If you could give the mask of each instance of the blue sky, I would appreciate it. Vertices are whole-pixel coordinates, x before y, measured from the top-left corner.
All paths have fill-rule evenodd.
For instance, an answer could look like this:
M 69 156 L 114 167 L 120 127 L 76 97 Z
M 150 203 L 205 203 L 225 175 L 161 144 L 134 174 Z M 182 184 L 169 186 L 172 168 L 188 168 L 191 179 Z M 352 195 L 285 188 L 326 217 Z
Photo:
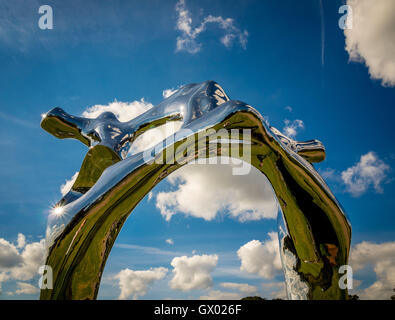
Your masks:
M 215 79 L 231 98 L 244 101 L 258 109 L 275 128 L 285 131 L 299 119 L 302 123 L 295 131 L 297 140 L 318 139 L 326 146 L 327 159 L 315 167 L 321 172 L 347 213 L 352 224 L 352 243 L 358 254 L 366 246 L 387 252 L 386 259 L 395 259 L 395 235 L 393 170 L 395 164 L 393 119 L 395 115 L 395 82 L 394 55 L 387 55 L 393 48 L 383 49 L 382 70 L 368 49 L 370 40 L 361 35 L 358 15 L 370 14 L 359 10 L 355 1 L 348 1 L 354 8 L 354 27 L 347 36 L 349 42 L 359 44 L 360 62 L 350 60 L 351 51 L 346 51 L 346 33 L 338 27 L 340 1 L 316 0 L 299 2 L 290 0 L 274 1 L 187 1 L 182 7 L 193 20 L 188 27 L 196 28 L 209 16 L 233 19 L 230 27 L 221 28 L 221 23 L 207 23 L 204 30 L 193 39 L 196 53 L 182 47 L 177 49 L 177 39 L 192 40 L 183 31 L 176 1 L 10 1 L 0 0 L 0 145 L 3 151 L 0 160 L 0 232 L 1 244 L 21 257 L 28 248 L 21 242 L 17 249 L 18 233 L 26 236 L 26 243 L 37 243 L 44 235 L 49 207 L 61 198 L 60 187 L 78 171 L 87 148 L 75 140 L 57 140 L 39 127 L 40 115 L 57 105 L 71 114 L 80 115 L 88 108 L 95 105 L 106 105 L 114 101 L 129 102 L 144 100 L 155 105 L 163 99 L 163 91 L 189 83 Z M 271 218 L 242 222 L 229 216 L 231 202 L 219 208 L 215 218 L 208 221 L 180 210 L 169 221 L 165 220 L 157 206 L 159 193 L 178 192 L 182 185 L 195 183 L 182 176 L 172 184 L 167 179 L 154 189 L 151 199 L 145 198 L 127 221 L 118 238 L 108 260 L 98 298 L 115 299 L 120 295 L 119 280 L 113 277 L 123 269 L 144 270 L 163 267 L 169 269 L 165 276 L 147 284 L 146 290 L 127 296 L 149 299 L 216 297 L 235 297 L 252 293 L 268 297 L 281 290 L 282 273 L 273 265 L 273 275 L 240 270 L 241 260 L 236 251 L 252 240 L 259 240 L 262 248 L 270 248 L 270 232 L 276 231 L 276 220 Z M 174 274 L 173 257 L 217 256 L 218 262 L 210 269 L 210 262 L 202 272 L 207 276 L 199 287 L 186 291 L 170 287 Z M 392 295 L 388 289 L 395 276 L 392 270 L 380 273 L 372 270 L 383 261 L 381 255 L 369 257 L 356 254 L 356 279 L 362 281 L 355 291 L 372 298 L 365 289 L 378 282 L 385 282 L 386 289 L 372 297 L 381 298 Z M 37 276 L 6 275 L 5 256 L 0 255 L 1 299 L 36 299 L 38 295 L 22 288 L 18 281 L 37 286 Z M 53 10 L 53 30 L 38 29 L 38 8 L 43 4 L 50 4 Z M 387 43 L 385 36 L 392 33 L 382 33 L 384 44 L 372 42 L 379 50 Z M 220 40 L 227 34 L 235 38 L 226 45 Z M 224 283 L 247 284 L 256 288 L 238 287 Z M 393 22 L 388 29 L 395 30 Z M 346 179 L 347 168 L 350 180 Z

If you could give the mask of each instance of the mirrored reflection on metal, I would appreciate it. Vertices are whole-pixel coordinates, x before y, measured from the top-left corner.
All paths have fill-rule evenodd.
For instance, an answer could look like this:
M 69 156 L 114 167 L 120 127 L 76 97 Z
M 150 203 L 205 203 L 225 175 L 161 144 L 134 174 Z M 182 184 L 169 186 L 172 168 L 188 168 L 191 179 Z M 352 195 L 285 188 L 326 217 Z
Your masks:
M 83 162 L 79 175 L 70 192 L 60 200 L 49 217 L 47 232 L 48 251 L 46 264 L 53 268 L 53 290 L 41 290 L 41 299 L 96 299 L 106 260 L 117 237 L 126 219 L 144 196 L 162 180 L 183 165 L 203 155 L 192 154 L 185 162 L 158 163 L 154 160 L 165 156 L 169 150 L 174 150 L 192 136 L 196 146 L 209 144 L 206 139 L 199 139 L 199 133 L 208 129 L 251 129 L 251 154 L 250 163 L 268 178 L 276 195 L 281 211 L 278 218 L 280 248 L 288 298 L 293 299 L 348 299 L 347 291 L 339 288 L 338 283 L 339 275 L 338 270 L 341 265 L 347 264 L 351 238 L 351 226 L 341 206 L 311 163 L 322 161 L 325 157 L 325 149 L 320 141 L 297 142 L 283 135 L 276 129 L 268 126 L 262 115 L 249 105 L 237 100 L 230 100 L 221 87 L 213 81 L 186 85 L 158 105 L 128 122 L 119 122 L 112 113 L 107 112 L 94 119 L 87 119 L 70 115 L 59 108 L 53 109 L 43 116 L 41 127 L 58 138 L 75 138 L 90 147 Z M 143 152 L 125 158 L 130 146 L 137 137 L 148 130 L 163 124 L 169 121 L 182 121 L 182 128 L 189 129 L 187 134 L 174 134 L 172 143 L 159 144 L 149 150 L 150 158 L 143 157 Z

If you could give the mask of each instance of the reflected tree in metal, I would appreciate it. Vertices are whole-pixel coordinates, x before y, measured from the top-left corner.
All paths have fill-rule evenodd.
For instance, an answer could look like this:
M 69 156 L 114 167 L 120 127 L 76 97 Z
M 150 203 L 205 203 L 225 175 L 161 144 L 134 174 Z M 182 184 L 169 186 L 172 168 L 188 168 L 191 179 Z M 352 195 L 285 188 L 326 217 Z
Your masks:
M 164 178 L 182 166 L 198 158 L 207 158 L 215 156 L 229 156 L 218 143 L 211 143 L 202 132 L 238 129 L 250 129 L 250 156 L 247 161 L 265 175 L 272 186 L 279 205 L 278 226 L 281 256 L 287 291 L 288 299 L 348 299 L 347 291 L 339 288 L 339 267 L 347 264 L 351 238 L 351 226 L 341 206 L 311 163 L 322 161 L 325 157 L 325 149 L 321 142 L 316 140 L 297 142 L 281 134 L 277 129 L 270 127 L 259 112 L 244 102 L 229 99 L 223 89 L 212 80 L 184 86 L 150 110 L 127 122 L 119 122 L 112 112 L 103 113 L 95 119 L 90 119 L 73 116 L 58 108 L 53 109 L 43 116 L 41 127 L 58 138 L 76 138 L 89 147 L 78 176 L 70 191 L 54 207 L 48 219 L 47 236 L 47 264 L 53 268 L 53 290 L 41 289 L 41 299 L 96 299 L 106 260 L 125 221 L 142 198 Z M 130 147 L 138 136 L 151 129 L 164 124 L 169 121 L 182 121 L 181 129 L 168 139 L 147 151 L 126 157 Z M 245 145 L 241 137 L 237 143 L 229 142 L 230 149 L 237 149 L 231 157 L 238 157 Z M 205 153 L 173 152 L 183 146 L 194 146 L 196 151 L 206 146 Z M 173 161 L 158 161 L 157 160 L 171 157 Z

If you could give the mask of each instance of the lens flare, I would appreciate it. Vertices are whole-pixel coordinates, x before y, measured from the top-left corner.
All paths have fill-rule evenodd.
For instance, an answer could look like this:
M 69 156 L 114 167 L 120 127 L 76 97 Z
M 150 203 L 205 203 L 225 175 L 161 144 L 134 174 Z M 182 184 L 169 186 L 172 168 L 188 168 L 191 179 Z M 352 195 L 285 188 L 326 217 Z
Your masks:
M 64 213 L 64 211 L 63 207 L 59 206 L 55 207 L 54 206 L 53 210 L 52 210 L 55 215 L 60 216 Z

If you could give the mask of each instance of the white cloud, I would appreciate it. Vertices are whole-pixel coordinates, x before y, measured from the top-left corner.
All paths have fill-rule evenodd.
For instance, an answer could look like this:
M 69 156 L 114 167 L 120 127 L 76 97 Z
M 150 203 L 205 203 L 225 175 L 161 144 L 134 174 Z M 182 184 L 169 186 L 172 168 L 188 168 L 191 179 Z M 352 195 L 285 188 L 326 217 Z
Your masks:
M 383 85 L 394 86 L 395 82 L 395 1 L 391 0 L 382 0 L 378 1 L 366 0 L 347 0 L 347 4 L 352 7 L 352 29 L 347 29 L 344 31 L 346 39 L 346 50 L 349 54 L 351 61 L 364 62 L 368 68 L 370 74 L 373 79 L 381 79 Z
M 10 276 L 4 272 L 0 272 L 0 294 L 2 294 L 2 283 L 8 280 L 9 280 Z
M 166 239 L 166 243 L 171 244 L 169 245 L 174 245 L 174 241 L 171 239 Z
M 122 102 L 116 101 L 112 102 L 107 105 L 95 105 L 89 108 L 83 112 L 82 116 L 88 118 L 95 118 L 104 112 L 111 112 L 115 114 L 119 121 L 124 122 L 128 121 L 147 111 L 154 106 L 151 103 L 145 102 L 143 98 L 139 101 L 127 102 Z
M 330 168 L 325 168 L 327 169 L 318 169 L 318 171 L 322 177 L 323 178 L 326 180 L 333 180 L 337 179 L 336 171 L 334 169 Z
M 26 238 L 22 233 L 18 233 L 17 244 L 17 248 L 20 249 L 24 247 L 26 243 Z
M 195 255 L 191 257 L 184 256 L 172 258 L 171 264 L 173 267 L 173 277 L 170 282 L 170 286 L 172 289 L 176 289 L 184 291 L 187 291 L 195 289 L 206 289 L 212 286 L 212 282 L 211 273 L 216 266 L 218 261 L 218 255 Z
M 170 88 L 172 89 L 167 89 L 163 90 L 162 94 L 163 96 L 163 98 L 167 98 L 174 94 L 174 93 L 178 91 L 178 89 Z
M 123 300 L 129 298 L 127 297 L 133 296 L 133 299 L 136 299 L 140 296 L 144 296 L 147 292 L 151 283 L 157 280 L 163 279 L 167 275 L 168 269 L 166 268 L 161 267 L 157 268 L 152 268 L 148 270 L 140 271 L 136 271 L 128 269 L 121 270 L 114 278 L 119 280 L 119 286 L 121 290 L 120 294 L 119 299 Z
M 170 256 L 174 257 L 176 255 L 181 255 L 185 253 L 183 252 L 178 252 L 166 250 L 164 250 L 157 248 L 153 247 L 136 245 L 132 244 L 116 243 L 115 246 L 119 248 L 125 249 L 136 250 L 143 252 L 143 254 L 159 256 L 159 255 Z
M 9 292 L 6 294 L 10 295 L 31 294 L 37 294 L 39 291 L 40 290 L 36 287 L 28 283 L 21 282 L 17 282 L 18 289 L 14 292 Z
M 232 165 L 192 164 L 181 168 L 168 177 L 168 181 L 172 184 L 177 186 L 177 190 L 172 192 L 158 192 L 156 198 L 156 206 L 168 222 L 176 212 L 204 219 L 208 221 L 213 220 L 221 210 L 225 210 L 232 217 L 237 218 L 241 221 L 254 220 L 258 220 L 264 218 L 276 218 L 278 206 L 275 197 L 274 192 L 267 178 L 256 169 L 252 167 L 249 174 L 237 176 L 232 175 Z
M 11 122 L 18 125 L 29 128 L 34 128 L 36 127 L 33 122 L 29 121 L 27 121 L 23 119 L 7 113 L 1 112 L 0 113 L 0 118 L 6 121 L 7 122 Z M 1 21 L 1 16 L 0 19 Z
M 38 274 L 38 268 L 44 264 L 45 256 L 45 240 L 43 239 L 39 242 L 35 242 L 26 244 L 26 239 L 24 235 L 20 233 L 18 236 L 17 244 L 15 245 L 0 237 L 0 288 L 1 286 L 1 282 L 12 280 L 29 280 Z
M 240 248 L 237 253 L 239 258 L 241 261 L 241 266 L 239 270 L 254 274 L 258 274 L 264 278 L 271 279 L 282 269 L 280 256 L 279 251 L 278 237 L 276 232 L 271 232 L 267 234 L 269 235 L 270 239 L 263 242 L 257 240 L 253 240 L 247 243 Z
M 206 30 L 206 25 L 211 23 L 216 25 L 221 29 L 225 31 L 225 35 L 220 40 L 225 47 L 230 47 L 236 39 L 244 50 L 246 48 L 248 33 L 246 30 L 242 31 L 235 26 L 233 18 L 224 18 L 220 16 L 216 17 L 211 15 L 206 16 L 198 26 L 194 27 L 192 25 L 192 20 L 191 15 L 186 6 L 185 0 L 179 0 L 176 5 L 176 10 L 178 14 L 177 24 L 176 28 L 182 33 L 177 38 L 176 51 L 186 51 L 192 54 L 199 52 L 202 44 L 197 41 L 197 37 Z
M 213 290 L 209 291 L 208 295 L 204 295 L 200 297 L 199 296 L 199 300 L 239 300 L 243 297 L 242 296 L 240 293 L 230 292 L 225 292 L 218 290 Z
M 246 293 L 251 294 L 256 292 L 257 290 L 258 289 L 254 286 L 245 283 L 241 283 L 223 282 L 225 283 L 220 283 L 220 286 L 227 289 L 232 289 L 237 290 L 243 293 Z
M 29 280 L 33 278 L 38 272 L 39 267 L 44 264 L 45 254 L 45 240 L 43 239 L 39 242 L 34 242 L 26 245 L 23 250 L 20 254 L 22 261 L 19 265 L 16 266 L 11 269 L 11 274 L 14 279 L 23 280 Z
M 168 137 L 180 129 L 182 125 L 182 121 L 172 121 L 156 128 L 153 128 L 147 131 L 143 134 L 137 137 L 133 143 L 129 151 L 129 155 L 141 152 L 154 146 Z
M 341 173 L 341 177 L 343 181 L 346 186 L 348 192 L 354 196 L 358 196 L 362 194 L 372 185 L 377 193 L 383 193 L 382 185 L 387 177 L 386 172 L 391 168 L 381 160 L 378 157 L 374 152 L 369 152 L 366 154 L 361 156 L 360 161 L 355 165 L 347 169 Z
M 60 191 L 62 195 L 63 196 L 64 196 L 70 191 L 76 180 L 78 176 L 79 172 L 77 172 L 68 180 L 66 180 L 66 182 L 60 186 Z
M 16 266 L 23 261 L 17 249 L 13 244 L 9 242 L 4 239 L 0 238 L 0 270 L 5 270 L 8 268 Z
M 285 109 L 286 110 L 290 112 L 294 111 L 292 110 L 294 109 L 290 106 L 286 106 Z
M 392 290 L 395 288 L 395 242 L 388 242 L 380 244 L 364 241 L 351 248 L 350 261 L 349 263 L 353 269 L 354 275 L 358 277 L 358 271 L 361 271 L 368 267 L 372 267 L 376 275 L 376 281 L 371 285 L 365 289 L 356 292 L 360 297 L 362 299 L 389 299 L 393 292 Z
M 285 125 L 283 129 L 283 134 L 291 138 L 295 138 L 298 133 L 298 132 L 300 129 L 304 129 L 304 125 L 303 121 L 298 119 L 291 121 L 287 119 L 285 120 L 284 121 Z

